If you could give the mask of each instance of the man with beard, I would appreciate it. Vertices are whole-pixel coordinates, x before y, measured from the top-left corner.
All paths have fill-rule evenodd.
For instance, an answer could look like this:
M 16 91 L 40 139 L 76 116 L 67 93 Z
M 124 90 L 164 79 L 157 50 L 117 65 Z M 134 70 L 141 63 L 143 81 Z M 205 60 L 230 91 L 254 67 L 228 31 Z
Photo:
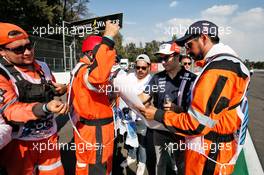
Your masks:
M 139 108 L 146 118 L 162 122 L 172 132 L 186 137 L 186 145 L 188 149 L 186 152 L 185 167 L 185 174 L 190 175 L 198 175 L 205 174 L 214 175 L 223 173 L 228 174 L 232 174 L 236 161 L 245 141 L 246 132 L 248 120 L 248 105 L 246 95 L 247 88 L 250 81 L 250 75 L 248 70 L 245 65 L 241 62 L 237 55 L 229 46 L 219 43 L 218 28 L 215 24 L 209 21 L 197 21 L 190 26 L 184 37 L 177 40 L 177 43 L 186 47 L 188 53 L 204 68 L 195 81 L 191 97 L 191 104 L 187 112 L 180 112 L 176 113 L 171 111 L 165 111 L 151 106 L 144 108 Z

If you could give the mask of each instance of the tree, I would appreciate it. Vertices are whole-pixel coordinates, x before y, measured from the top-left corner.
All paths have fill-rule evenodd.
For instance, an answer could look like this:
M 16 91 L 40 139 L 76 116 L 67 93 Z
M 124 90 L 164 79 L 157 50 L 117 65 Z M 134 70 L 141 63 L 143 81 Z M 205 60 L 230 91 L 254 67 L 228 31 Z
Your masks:
M 117 50 L 117 54 L 122 56 L 122 57 L 126 58 L 127 56 L 125 49 L 122 45 L 123 37 L 121 33 L 118 33 L 117 37 L 116 35 L 114 39 L 115 41 L 115 49 Z
M 244 63 L 247 68 L 250 68 L 252 64 L 248 59 L 245 59 Z
M 0 0 L 0 6 L 1 22 L 6 22 L 13 23 L 20 26 L 28 32 L 31 33 L 33 32 L 33 27 L 47 26 L 47 24 L 52 25 L 50 26 L 60 25 L 63 19 L 68 21 L 77 20 L 84 16 L 85 14 L 89 14 L 86 4 L 90 1 L 86 0 L 22 0 L 24 1 L 18 0 Z
M 129 60 L 130 61 L 134 61 L 136 56 L 136 44 L 134 43 L 130 43 L 125 46 L 125 50 L 127 55 L 127 57 Z
M 156 62 L 157 61 L 157 57 L 154 55 L 156 51 L 157 52 L 159 48 L 159 45 L 162 43 L 155 40 L 154 40 L 150 42 L 147 42 L 145 45 L 145 50 L 144 48 L 145 53 L 149 56 L 152 62 Z
M 256 62 L 248 60 L 250 59 L 245 59 L 243 62 L 248 69 L 254 68 L 255 69 L 264 69 L 264 62 L 262 61 L 258 61 Z
M 176 34 L 173 34 L 172 39 L 172 41 L 175 41 L 177 38 Z
M 53 18 L 54 17 L 52 12 L 55 8 L 47 5 L 47 1 L 37 0 L 29 0 L 21 1 L 17 0 L 11 1 L 12 0 L 8 0 L 6 1 L 0 1 L 0 5 L 1 21 L 4 22 L 10 22 L 16 24 L 20 26 L 26 30 L 32 30 L 32 27 L 38 25 L 36 26 L 46 25 L 47 23 L 51 23 Z
M 128 58 L 130 62 L 134 62 L 137 56 L 144 53 L 148 55 L 150 58 L 152 62 L 156 62 L 157 60 L 156 56 L 154 55 L 158 50 L 161 42 L 156 41 L 154 40 L 150 42 L 147 42 L 144 48 L 142 43 L 141 41 L 138 48 L 135 43 L 132 42 L 127 44 L 124 46 L 122 45 L 123 37 L 120 33 L 114 38 L 115 40 L 115 49 L 116 49 L 118 54 L 122 55 L 123 58 Z
M 84 17 L 87 17 L 87 14 L 90 15 L 88 12 L 88 8 L 87 8 L 86 4 L 89 3 L 89 0 L 64 0 L 63 6 L 63 10 L 62 19 L 65 21 L 74 21 L 79 20 Z

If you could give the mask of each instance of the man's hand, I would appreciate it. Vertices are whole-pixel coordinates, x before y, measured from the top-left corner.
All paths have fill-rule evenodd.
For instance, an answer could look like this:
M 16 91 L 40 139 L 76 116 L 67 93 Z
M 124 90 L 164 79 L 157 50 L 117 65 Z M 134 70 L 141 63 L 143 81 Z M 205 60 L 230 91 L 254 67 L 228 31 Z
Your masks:
M 65 94 L 67 90 L 67 85 L 58 83 L 56 83 L 52 81 L 52 83 L 55 88 L 56 92 L 60 94 L 61 95 Z
M 180 113 L 184 111 L 182 107 L 178 106 L 175 104 L 171 102 L 167 103 L 166 102 L 163 106 L 163 110 L 166 111 L 173 111 L 177 113 Z
M 104 35 L 105 36 L 115 37 L 118 33 L 120 29 L 119 22 L 114 24 L 110 22 L 112 21 L 109 20 L 107 21 L 106 22 L 106 26 L 105 30 Z
M 146 119 L 153 120 L 154 120 L 154 116 L 157 110 L 154 106 L 147 106 L 143 107 L 137 107 L 140 112 L 144 115 Z
M 57 100 L 54 100 L 50 101 L 48 104 L 47 102 L 47 106 L 46 106 L 49 111 L 56 114 L 60 115 L 64 115 L 65 114 L 69 111 L 69 107 L 67 103 L 63 103 L 62 101 Z
M 174 103 L 170 102 L 169 103 L 165 103 L 163 106 L 163 110 L 168 111 L 174 111 L 176 107 L 176 105 Z

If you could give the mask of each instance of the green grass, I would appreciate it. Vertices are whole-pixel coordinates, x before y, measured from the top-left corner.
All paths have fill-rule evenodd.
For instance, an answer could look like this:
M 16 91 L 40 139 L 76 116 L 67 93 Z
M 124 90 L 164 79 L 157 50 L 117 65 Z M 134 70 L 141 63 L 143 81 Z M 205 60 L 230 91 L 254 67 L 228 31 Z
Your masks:
M 242 150 L 237 161 L 236 166 L 235 164 L 235 169 L 232 175 L 249 175 L 247 167 L 245 158 L 244 151 Z

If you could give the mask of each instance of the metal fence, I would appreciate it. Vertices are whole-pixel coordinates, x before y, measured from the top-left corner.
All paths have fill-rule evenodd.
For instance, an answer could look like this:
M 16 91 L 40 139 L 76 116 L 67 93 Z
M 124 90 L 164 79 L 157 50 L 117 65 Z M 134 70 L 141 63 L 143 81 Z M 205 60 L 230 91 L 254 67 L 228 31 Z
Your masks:
M 71 42 L 66 42 L 65 44 L 65 48 L 66 64 L 64 64 L 64 59 L 63 42 L 59 40 L 52 39 L 46 38 L 41 37 L 31 36 L 31 40 L 36 43 L 35 44 L 35 58 L 41 61 L 43 61 L 47 63 L 53 72 L 61 72 L 68 71 L 72 70 L 72 69 L 76 63 L 76 50 L 74 40 L 70 43 Z

